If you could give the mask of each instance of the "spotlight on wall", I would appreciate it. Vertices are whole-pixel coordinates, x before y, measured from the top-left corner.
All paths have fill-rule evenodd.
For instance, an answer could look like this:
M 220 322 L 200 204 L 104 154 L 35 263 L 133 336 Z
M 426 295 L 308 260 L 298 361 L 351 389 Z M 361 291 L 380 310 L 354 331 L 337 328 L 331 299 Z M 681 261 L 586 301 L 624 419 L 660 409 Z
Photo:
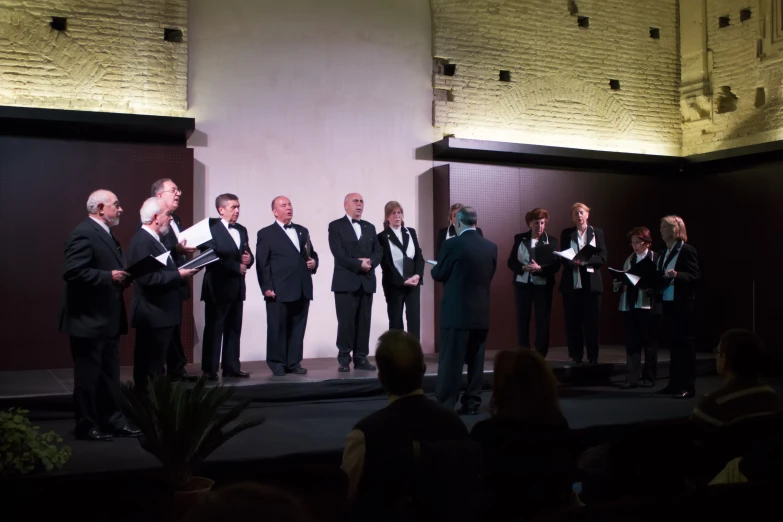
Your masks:
M 59 31 L 66 31 L 67 27 L 67 18 L 63 17 L 53 17 L 49 24 L 52 29 Z
M 181 30 L 172 28 L 164 28 L 164 40 L 169 42 L 176 43 L 181 43 L 183 40 L 183 33 Z

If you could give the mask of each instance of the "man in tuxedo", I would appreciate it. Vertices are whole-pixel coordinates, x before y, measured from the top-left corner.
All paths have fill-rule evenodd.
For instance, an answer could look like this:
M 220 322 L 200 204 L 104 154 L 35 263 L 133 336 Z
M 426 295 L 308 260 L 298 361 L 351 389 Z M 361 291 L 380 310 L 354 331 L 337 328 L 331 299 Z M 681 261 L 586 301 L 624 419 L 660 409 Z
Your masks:
M 215 204 L 221 219 L 211 219 L 209 223 L 213 239 L 201 246 L 202 250 L 213 249 L 220 261 L 206 265 L 206 272 L 203 279 L 201 300 L 205 302 L 205 324 L 202 349 L 202 370 L 209 380 L 217 380 L 217 372 L 221 359 L 221 344 L 223 377 L 248 378 L 249 374 L 240 370 L 239 354 L 243 312 L 243 303 L 246 297 L 245 274 L 253 264 L 254 258 L 249 247 L 247 229 L 237 223 L 240 212 L 240 205 L 237 195 L 227 193 L 217 196 Z
M 436 243 L 435 255 L 438 255 L 443 244 L 447 240 L 451 239 L 457 235 L 455 229 L 456 215 L 459 210 L 465 206 L 460 203 L 456 203 L 451 205 L 449 213 L 449 226 L 440 229 L 437 234 Z M 476 232 L 483 237 L 482 229 L 477 227 Z
M 497 246 L 477 233 L 475 229 L 477 218 L 475 210 L 470 207 L 463 207 L 457 213 L 455 223 L 456 236 L 452 240 L 445 242 L 438 256 L 437 265 L 430 271 L 433 279 L 444 283 L 444 292 L 441 304 L 439 366 L 436 387 L 436 398 L 446 406 L 454 408 L 458 398 L 462 376 L 462 365 L 468 363 L 468 387 L 462 397 L 461 413 L 476 415 L 480 406 L 485 347 L 490 321 L 490 285 L 497 266 Z
M 177 267 L 181 266 L 189 260 L 190 254 L 196 251 L 196 247 L 186 245 L 186 241 L 179 242 L 179 234 L 184 229 L 180 218 L 176 213 L 182 193 L 174 181 L 168 178 L 163 178 L 153 183 L 151 187 L 151 196 L 157 197 L 166 210 L 172 214 L 168 233 L 162 235 L 160 241 L 171 253 L 173 261 Z M 185 368 L 187 361 L 181 339 L 181 324 L 177 324 L 169 347 L 166 353 L 166 374 L 173 380 L 191 382 L 198 380 L 197 376 L 188 374 Z M 181 278 L 179 288 L 181 303 L 187 301 L 191 295 L 189 278 Z M 143 225 L 140 220 L 139 228 Z
M 267 363 L 275 376 L 283 376 L 287 373 L 303 375 L 308 371 L 301 366 L 303 355 L 303 343 L 310 302 L 313 298 L 312 276 L 318 268 L 318 255 L 313 249 L 309 232 L 305 227 L 292 223 L 293 208 L 289 199 L 281 195 L 272 201 L 272 209 L 276 222 L 260 230 L 257 235 L 256 256 L 256 269 L 258 281 L 266 303 L 267 319 Z
M 131 326 L 137 330 L 134 349 L 134 382 L 139 391 L 146 392 L 149 378 L 164 374 L 164 364 L 174 336 L 178 334 L 182 318 L 181 296 L 180 292 L 181 280 L 186 280 L 196 273 L 196 269 L 178 269 L 171 255 L 166 255 L 165 265 L 158 271 L 136 278 L 133 283 L 133 295 L 131 315 Z M 158 257 L 169 250 L 161 241 L 170 231 L 171 214 L 166 204 L 154 195 L 146 200 L 139 211 L 142 224 L 131 241 L 129 252 L 129 261 L 131 266 L 149 256 Z
M 125 265 L 121 246 L 109 228 L 119 225 L 122 209 L 116 195 L 106 190 L 99 190 L 90 194 L 86 205 L 89 216 L 74 229 L 65 246 L 63 278 L 65 282 L 64 295 L 59 324 L 59 331 L 69 335 L 71 352 L 74 363 L 74 400 L 76 424 L 75 434 L 78 439 L 97 441 L 111 440 L 113 436 L 122 437 L 138 436 L 139 431 L 130 428 L 121 411 L 119 383 L 119 336 L 127 333 L 127 318 L 122 294 L 129 274 L 122 269 Z
M 337 339 L 339 372 L 350 372 L 349 365 L 352 359 L 355 369 L 373 371 L 377 368 L 368 361 L 372 301 L 376 288 L 376 279 L 374 271 L 380 262 L 382 254 L 374 226 L 370 223 L 361 219 L 364 204 L 363 197 L 357 193 L 350 193 L 344 199 L 345 216 L 330 223 L 328 229 L 329 245 L 334 258 L 334 270 L 331 289 L 334 293 L 338 325 Z

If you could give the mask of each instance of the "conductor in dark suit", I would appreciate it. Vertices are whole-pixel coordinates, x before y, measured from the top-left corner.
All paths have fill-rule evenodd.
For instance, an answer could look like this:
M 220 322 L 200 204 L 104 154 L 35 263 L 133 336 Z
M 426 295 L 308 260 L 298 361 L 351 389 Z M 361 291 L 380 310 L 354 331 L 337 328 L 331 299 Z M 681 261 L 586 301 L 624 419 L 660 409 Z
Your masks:
M 246 295 L 245 274 L 255 261 L 248 243 L 248 234 L 245 227 L 237 223 L 240 212 L 240 204 L 237 195 L 227 193 L 217 196 L 215 204 L 221 219 L 210 219 L 212 239 L 200 247 L 202 250 L 213 249 L 220 261 L 207 265 L 202 285 L 201 300 L 205 302 L 205 324 L 202 349 L 202 372 L 211 380 L 217 380 L 217 372 L 221 359 L 221 345 L 223 378 L 248 378 L 249 374 L 240 370 L 240 343 L 243 314 L 243 305 Z
M 588 244 L 598 249 L 593 256 L 584 263 L 563 259 L 564 272 L 561 277 L 560 290 L 563 299 L 564 315 L 569 356 L 575 364 L 581 364 L 586 346 L 589 364 L 597 364 L 599 353 L 599 316 L 603 287 L 600 269 L 607 261 L 608 254 L 605 244 L 603 231 L 588 224 L 590 208 L 578 202 L 572 206 L 571 216 L 575 226 L 562 231 L 560 237 L 560 249 L 572 248 L 577 253 Z
M 106 190 L 98 190 L 89 195 L 86 206 L 89 216 L 74 229 L 65 246 L 63 278 L 65 282 L 63 302 L 60 315 L 59 331 L 68 335 L 74 364 L 74 388 L 73 395 L 76 421 L 75 434 L 78 439 L 98 441 L 119 437 L 137 436 L 140 431 L 131 429 L 121 411 L 119 383 L 119 348 L 120 336 L 127 333 L 127 316 L 122 294 L 128 274 L 122 269 L 125 265 L 121 246 L 109 228 L 119 225 L 122 209 L 116 195 Z
M 389 319 L 389 329 L 403 330 L 403 308 L 406 316 L 408 332 L 418 340 L 420 339 L 420 289 L 424 267 L 424 260 L 415 229 L 404 226 L 404 218 L 402 206 L 397 201 L 391 201 L 386 204 L 384 214 L 384 230 L 378 234 L 378 240 L 383 252 L 381 263 L 382 273 L 382 281 Z
M 187 279 L 198 271 L 194 269 L 178 269 L 170 253 L 165 259 L 166 264 L 158 271 L 136 278 L 133 282 L 133 297 L 131 311 L 131 326 L 136 329 L 133 372 L 135 385 L 142 392 L 146 391 L 149 379 L 164 374 L 164 364 L 170 347 L 179 331 L 178 327 L 182 320 L 182 312 L 180 288 L 182 279 Z M 150 256 L 157 258 L 169 250 L 160 240 L 170 232 L 171 215 L 166 206 L 158 197 L 151 197 L 145 201 L 140 210 L 140 217 L 142 224 L 131 241 L 129 251 L 129 264 L 132 265 Z
M 497 246 L 476 232 L 477 215 L 473 207 L 463 207 L 457 212 L 455 227 L 457 236 L 444 244 L 438 256 L 437 265 L 430 271 L 433 279 L 444 283 L 444 292 L 441 305 L 439 366 L 436 387 L 436 398 L 447 407 L 454 408 L 459 395 L 463 363 L 468 365 L 468 386 L 462 397 L 462 413 L 476 415 L 480 406 L 485 346 L 490 323 L 490 285 L 497 266 Z
M 445 241 L 453 238 L 457 236 L 455 229 L 456 213 L 465 206 L 460 203 L 456 203 L 451 206 L 449 212 L 449 225 L 439 230 L 437 235 L 436 242 L 435 255 L 438 255 L 441 248 Z M 479 235 L 483 236 L 482 228 L 475 227 Z
M 182 193 L 174 181 L 168 178 L 163 178 L 153 183 L 151 187 L 151 196 L 157 197 L 171 214 L 171 220 L 168 233 L 161 236 L 161 243 L 171 252 L 172 258 L 177 267 L 181 266 L 189 260 L 191 254 L 197 250 L 196 246 L 187 245 L 185 239 L 180 243 L 179 236 L 184 229 L 181 219 L 176 213 Z M 166 354 L 166 374 L 173 380 L 192 382 L 196 381 L 199 377 L 187 373 L 185 369 L 187 362 L 181 336 L 181 325 L 178 324 Z M 181 303 L 191 298 L 190 278 L 181 278 L 179 288 Z M 141 220 L 138 225 L 141 227 Z
M 694 306 L 697 288 L 701 279 L 698 255 L 696 249 L 687 243 L 688 237 L 684 221 L 680 216 L 670 215 L 663 218 L 660 223 L 660 234 L 667 247 L 658 256 L 656 284 L 657 301 L 661 302 L 663 339 L 670 349 L 671 357 L 670 377 L 668 385 L 657 393 L 670 395 L 675 398 L 691 398 L 695 396 L 695 379 L 696 371 Z
M 344 199 L 345 216 L 330 223 L 328 227 L 329 246 L 334 258 L 334 269 L 331 289 L 334 293 L 338 327 L 336 343 L 339 351 L 338 356 L 339 372 L 349 372 L 351 359 L 355 369 L 374 371 L 376 367 L 368 362 L 370 327 L 373 295 L 376 290 L 376 279 L 374 271 L 380 262 L 382 253 L 376 234 L 375 227 L 370 223 L 361 219 L 364 203 L 362 196 L 357 193 L 350 193 Z
M 292 223 L 293 207 L 288 197 L 280 196 L 271 201 L 275 222 L 257 233 L 256 256 L 256 269 L 258 281 L 265 299 L 267 315 L 267 364 L 275 376 L 283 376 L 287 373 L 303 375 L 308 371 L 301 366 L 303 355 L 303 344 L 310 303 L 313 299 L 312 276 L 318 268 L 318 255 L 313 249 L 309 231 L 303 226 Z

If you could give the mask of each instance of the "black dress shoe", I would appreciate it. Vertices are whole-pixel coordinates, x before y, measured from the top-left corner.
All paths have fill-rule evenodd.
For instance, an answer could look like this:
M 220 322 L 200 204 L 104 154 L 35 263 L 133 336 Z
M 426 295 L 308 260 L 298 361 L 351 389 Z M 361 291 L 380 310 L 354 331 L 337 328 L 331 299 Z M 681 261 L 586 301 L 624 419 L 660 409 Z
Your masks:
M 354 369 L 359 370 L 371 371 L 375 371 L 377 367 L 373 365 L 366 361 L 363 361 L 358 363 L 354 363 Z
M 626 390 L 633 389 L 637 388 L 639 386 L 636 384 L 626 382 L 621 385 L 620 384 L 620 389 Z
M 656 392 L 655 393 L 659 395 L 670 395 L 674 394 L 678 392 L 678 390 L 670 386 L 667 386 Z
M 646 380 L 642 380 L 639 384 L 639 387 L 644 388 L 651 388 L 655 386 L 654 382 Z
M 478 408 L 475 408 L 463 407 L 457 410 L 457 411 L 459 415 L 468 415 L 472 416 L 480 414 Z
M 574 358 L 572 360 L 572 364 L 575 365 L 581 365 L 582 363 L 582 359 L 578 359 Z
M 127 425 L 118 429 L 114 429 L 113 433 L 114 437 L 123 438 L 133 438 L 137 437 L 141 435 L 141 430 L 131 428 L 131 427 Z
M 170 379 L 175 382 L 194 382 L 198 381 L 199 377 L 194 375 L 189 374 L 185 371 L 184 373 L 175 375 L 169 375 Z
M 272 375 L 280 377 L 280 376 L 284 376 L 286 375 L 286 371 L 282 369 L 274 369 L 273 371 L 272 369 Z
M 303 375 L 307 374 L 307 369 L 302 367 L 297 367 L 297 368 L 286 370 L 286 373 L 289 373 L 297 375 Z
M 250 374 L 246 372 L 241 371 L 235 372 L 225 372 L 224 370 L 223 374 L 222 374 L 224 378 L 249 378 Z
M 682 392 L 677 392 L 673 394 L 672 393 L 672 398 L 679 399 L 689 399 L 695 397 L 695 392 L 691 391 L 680 391 Z
M 338 367 L 338 372 L 347 373 L 345 372 L 350 372 L 350 368 L 349 365 L 345 364 L 347 365 L 340 364 Z
M 598 360 L 596 359 L 589 359 L 589 364 L 592 365 L 596 365 L 598 364 Z
M 85 433 L 80 435 L 78 433 L 75 437 L 79 440 L 94 441 L 111 441 L 113 437 L 111 434 L 105 433 L 94 428 L 92 428 Z
M 205 373 L 207 372 L 203 373 L 203 377 L 204 377 L 209 381 L 218 381 L 218 377 L 217 373 Z

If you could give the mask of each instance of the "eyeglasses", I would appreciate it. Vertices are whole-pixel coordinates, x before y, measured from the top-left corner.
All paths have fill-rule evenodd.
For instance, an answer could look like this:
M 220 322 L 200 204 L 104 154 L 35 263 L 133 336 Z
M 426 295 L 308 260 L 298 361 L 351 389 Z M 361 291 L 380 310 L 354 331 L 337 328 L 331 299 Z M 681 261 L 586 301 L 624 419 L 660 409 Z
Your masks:
M 182 195 L 183 193 L 183 191 L 179 189 L 171 189 L 167 190 L 161 191 L 161 193 L 168 192 L 170 192 L 176 195 Z
M 629 243 L 633 246 L 637 246 L 645 244 L 643 241 L 632 241 Z

